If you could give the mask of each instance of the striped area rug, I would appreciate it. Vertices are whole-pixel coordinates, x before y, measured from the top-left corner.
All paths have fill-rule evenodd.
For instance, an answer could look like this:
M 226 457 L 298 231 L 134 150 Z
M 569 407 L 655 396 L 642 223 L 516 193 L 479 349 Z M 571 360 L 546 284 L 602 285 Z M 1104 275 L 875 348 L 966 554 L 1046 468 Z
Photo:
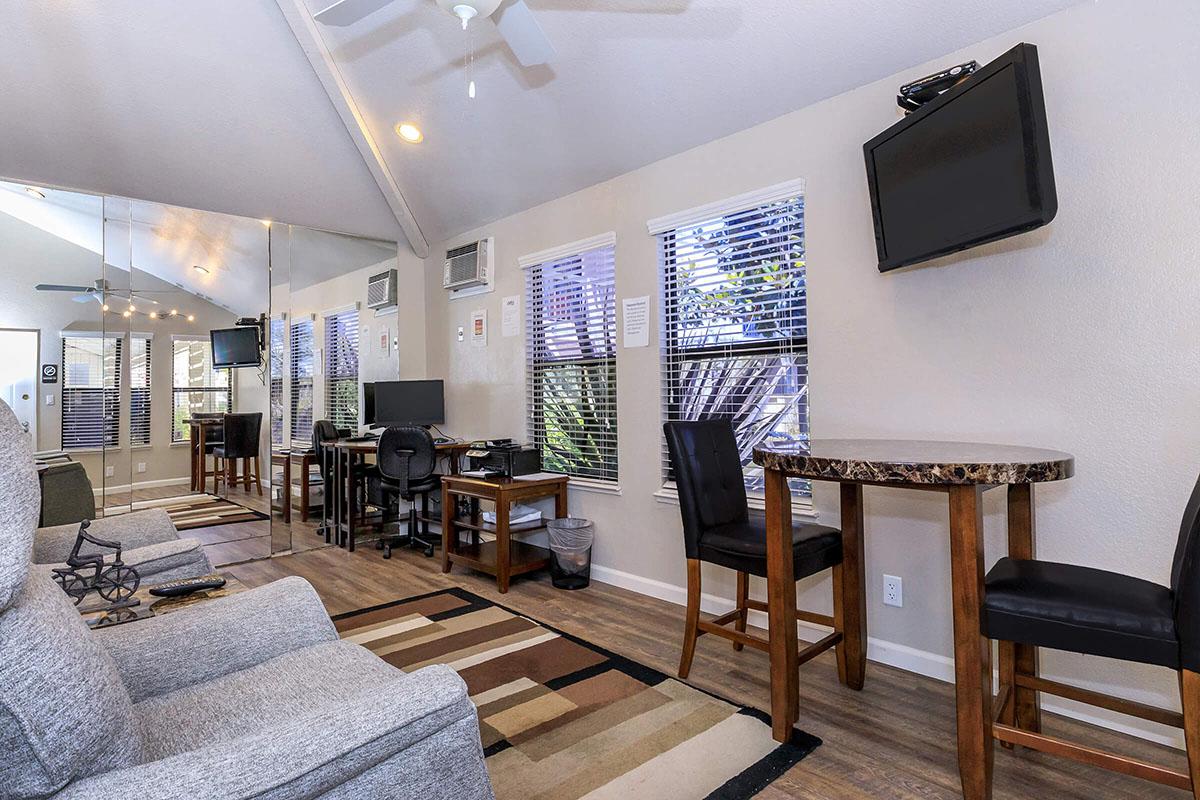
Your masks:
M 460 673 L 477 708 L 488 769 L 498 800 L 572 800 L 576 798 L 652 798 L 656 800 L 736 799 L 752 797 L 819 745 L 821 740 L 798 730 L 790 743 L 781 745 L 772 739 L 769 722 L 762 712 L 736 705 L 460 589 L 452 589 L 334 617 L 341 637 L 363 645 L 406 672 L 437 663 L 448 664 Z
M 270 519 L 268 515 L 209 494 L 194 494 L 133 503 L 134 511 L 149 508 L 161 508 L 165 509 L 178 530 L 182 531 L 219 525 Z

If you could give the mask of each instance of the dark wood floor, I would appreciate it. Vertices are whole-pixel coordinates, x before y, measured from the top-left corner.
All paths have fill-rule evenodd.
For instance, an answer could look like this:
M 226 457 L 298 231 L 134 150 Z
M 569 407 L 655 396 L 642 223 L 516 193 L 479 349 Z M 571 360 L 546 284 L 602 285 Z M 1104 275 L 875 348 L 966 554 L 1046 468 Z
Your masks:
M 862 693 L 838 685 L 832 652 L 802 667 L 800 727 L 824 739 L 825 744 L 758 796 L 765 799 L 842 800 L 846 798 L 907 798 L 923 800 L 960 797 L 955 756 L 952 686 L 871 662 Z M 508 595 L 499 595 L 491 578 L 458 570 L 446 577 L 440 573 L 437 559 L 426 559 L 414 551 L 398 551 L 389 562 L 369 546 L 351 554 L 334 547 L 235 566 L 229 570 L 249 585 L 259 585 L 289 575 L 301 575 L 315 585 L 331 615 L 451 586 L 459 586 L 671 675 L 678 661 L 683 615 L 680 607 L 600 583 L 577 593 L 554 590 L 545 576 L 516 580 Z M 1026 751 L 1011 752 L 996 748 L 996 799 L 1093 800 L 1100 798 L 1187 798 L 1189 794 Z M 711 636 L 700 638 L 689 682 L 738 703 L 764 709 L 769 707 L 767 654 L 754 651 L 734 652 L 729 643 Z M 1181 752 L 1053 716 L 1044 714 L 1046 731 L 1186 768 Z

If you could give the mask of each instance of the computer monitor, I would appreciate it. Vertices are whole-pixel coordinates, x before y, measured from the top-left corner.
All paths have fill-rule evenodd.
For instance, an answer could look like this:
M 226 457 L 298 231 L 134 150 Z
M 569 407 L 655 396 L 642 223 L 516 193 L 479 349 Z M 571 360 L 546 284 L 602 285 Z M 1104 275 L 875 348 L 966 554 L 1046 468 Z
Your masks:
M 444 384 L 442 380 L 415 380 L 411 381 L 399 381 L 377 382 L 373 384 L 373 398 L 374 414 L 367 420 L 376 426 L 407 425 L 436 425 L 445 423 L 444 396 Z
M 363 423 L 369 426 L 374 424 L 375 414 L 375 383 L 362 383 L 363 390 L 362 411 L 362 418 Z

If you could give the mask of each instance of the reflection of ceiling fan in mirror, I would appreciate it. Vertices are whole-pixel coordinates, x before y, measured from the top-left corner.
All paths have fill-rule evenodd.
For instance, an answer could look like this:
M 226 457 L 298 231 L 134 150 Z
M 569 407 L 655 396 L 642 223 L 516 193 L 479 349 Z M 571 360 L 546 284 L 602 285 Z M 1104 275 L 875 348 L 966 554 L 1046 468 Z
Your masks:
M 109 286 L 107 281 L 101 279 L 95 281 L 93 286 L 63 285 L 57 284 L 39 284 L 34 287 L 36 291 L 53 292 L 71 292 L 76 295 L 70 299 L 78 303 L 85 303 L 95 300 L 103 305 L 107 299 L 114 298 L 129 301 L 147 302 L 159 306 L 159 301 L 145 295 L 152 293 L 164 293 L 161 291 L 131 292 L 127 290 L 114 290 Z
M 545 64 L 557 56 L 555 48 L 543 31 L 534 13 L 523 0 L 435 0 L 438 6 L 461 20 L 464 30 L 473 19 L 490 17 L 522 66 L 529 67 Z M 320 24 L 340 27 L 349 26 L 390 4 L 394 0 L 337 0 L 312 16 Z M 605 10 L 617 10 L 629 13 L 677 13 L 685 9 L 689 0 L 637 0 L 633 3 L 620 3 L 618 8 L 613 8 L 611 1 Z M 572 0 L 569 7 L 585 10 L 588 4 L 585 0 Z

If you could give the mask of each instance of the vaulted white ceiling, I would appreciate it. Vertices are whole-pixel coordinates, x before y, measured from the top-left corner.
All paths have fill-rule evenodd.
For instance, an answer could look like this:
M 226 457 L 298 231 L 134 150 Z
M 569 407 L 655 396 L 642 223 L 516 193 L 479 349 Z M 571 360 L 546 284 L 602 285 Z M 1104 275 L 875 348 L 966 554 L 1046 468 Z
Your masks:
M 891 74 L 1075 4 L 1076 0 L 526 0 L 559 53 L 547 67 L 521 68 L 489 21 L 477 21 L 468 35 L 431 0 L 396 0 L 348 28 L 315 27 L 385 170 L 398 186 L 425 240 L 439 240 Z M 0 175 L 386 238 L 401 238 L 395 216 L 339 114 L 337 92 L 331 101 L 305 55 L 314 43 L 294 34 L 280 8 L 319 10 L 330 0 L 104 0 L 65 0 L 6 5 L 0 37 L 0 74 L 5 74 L 5 113 L 0 116 Z M 418 123 L 425 133 L 424 144 L 408 146 L 391 131 L 401 119 Z M 473 40 L 477 99 L 469 102 L 465 66 Z

